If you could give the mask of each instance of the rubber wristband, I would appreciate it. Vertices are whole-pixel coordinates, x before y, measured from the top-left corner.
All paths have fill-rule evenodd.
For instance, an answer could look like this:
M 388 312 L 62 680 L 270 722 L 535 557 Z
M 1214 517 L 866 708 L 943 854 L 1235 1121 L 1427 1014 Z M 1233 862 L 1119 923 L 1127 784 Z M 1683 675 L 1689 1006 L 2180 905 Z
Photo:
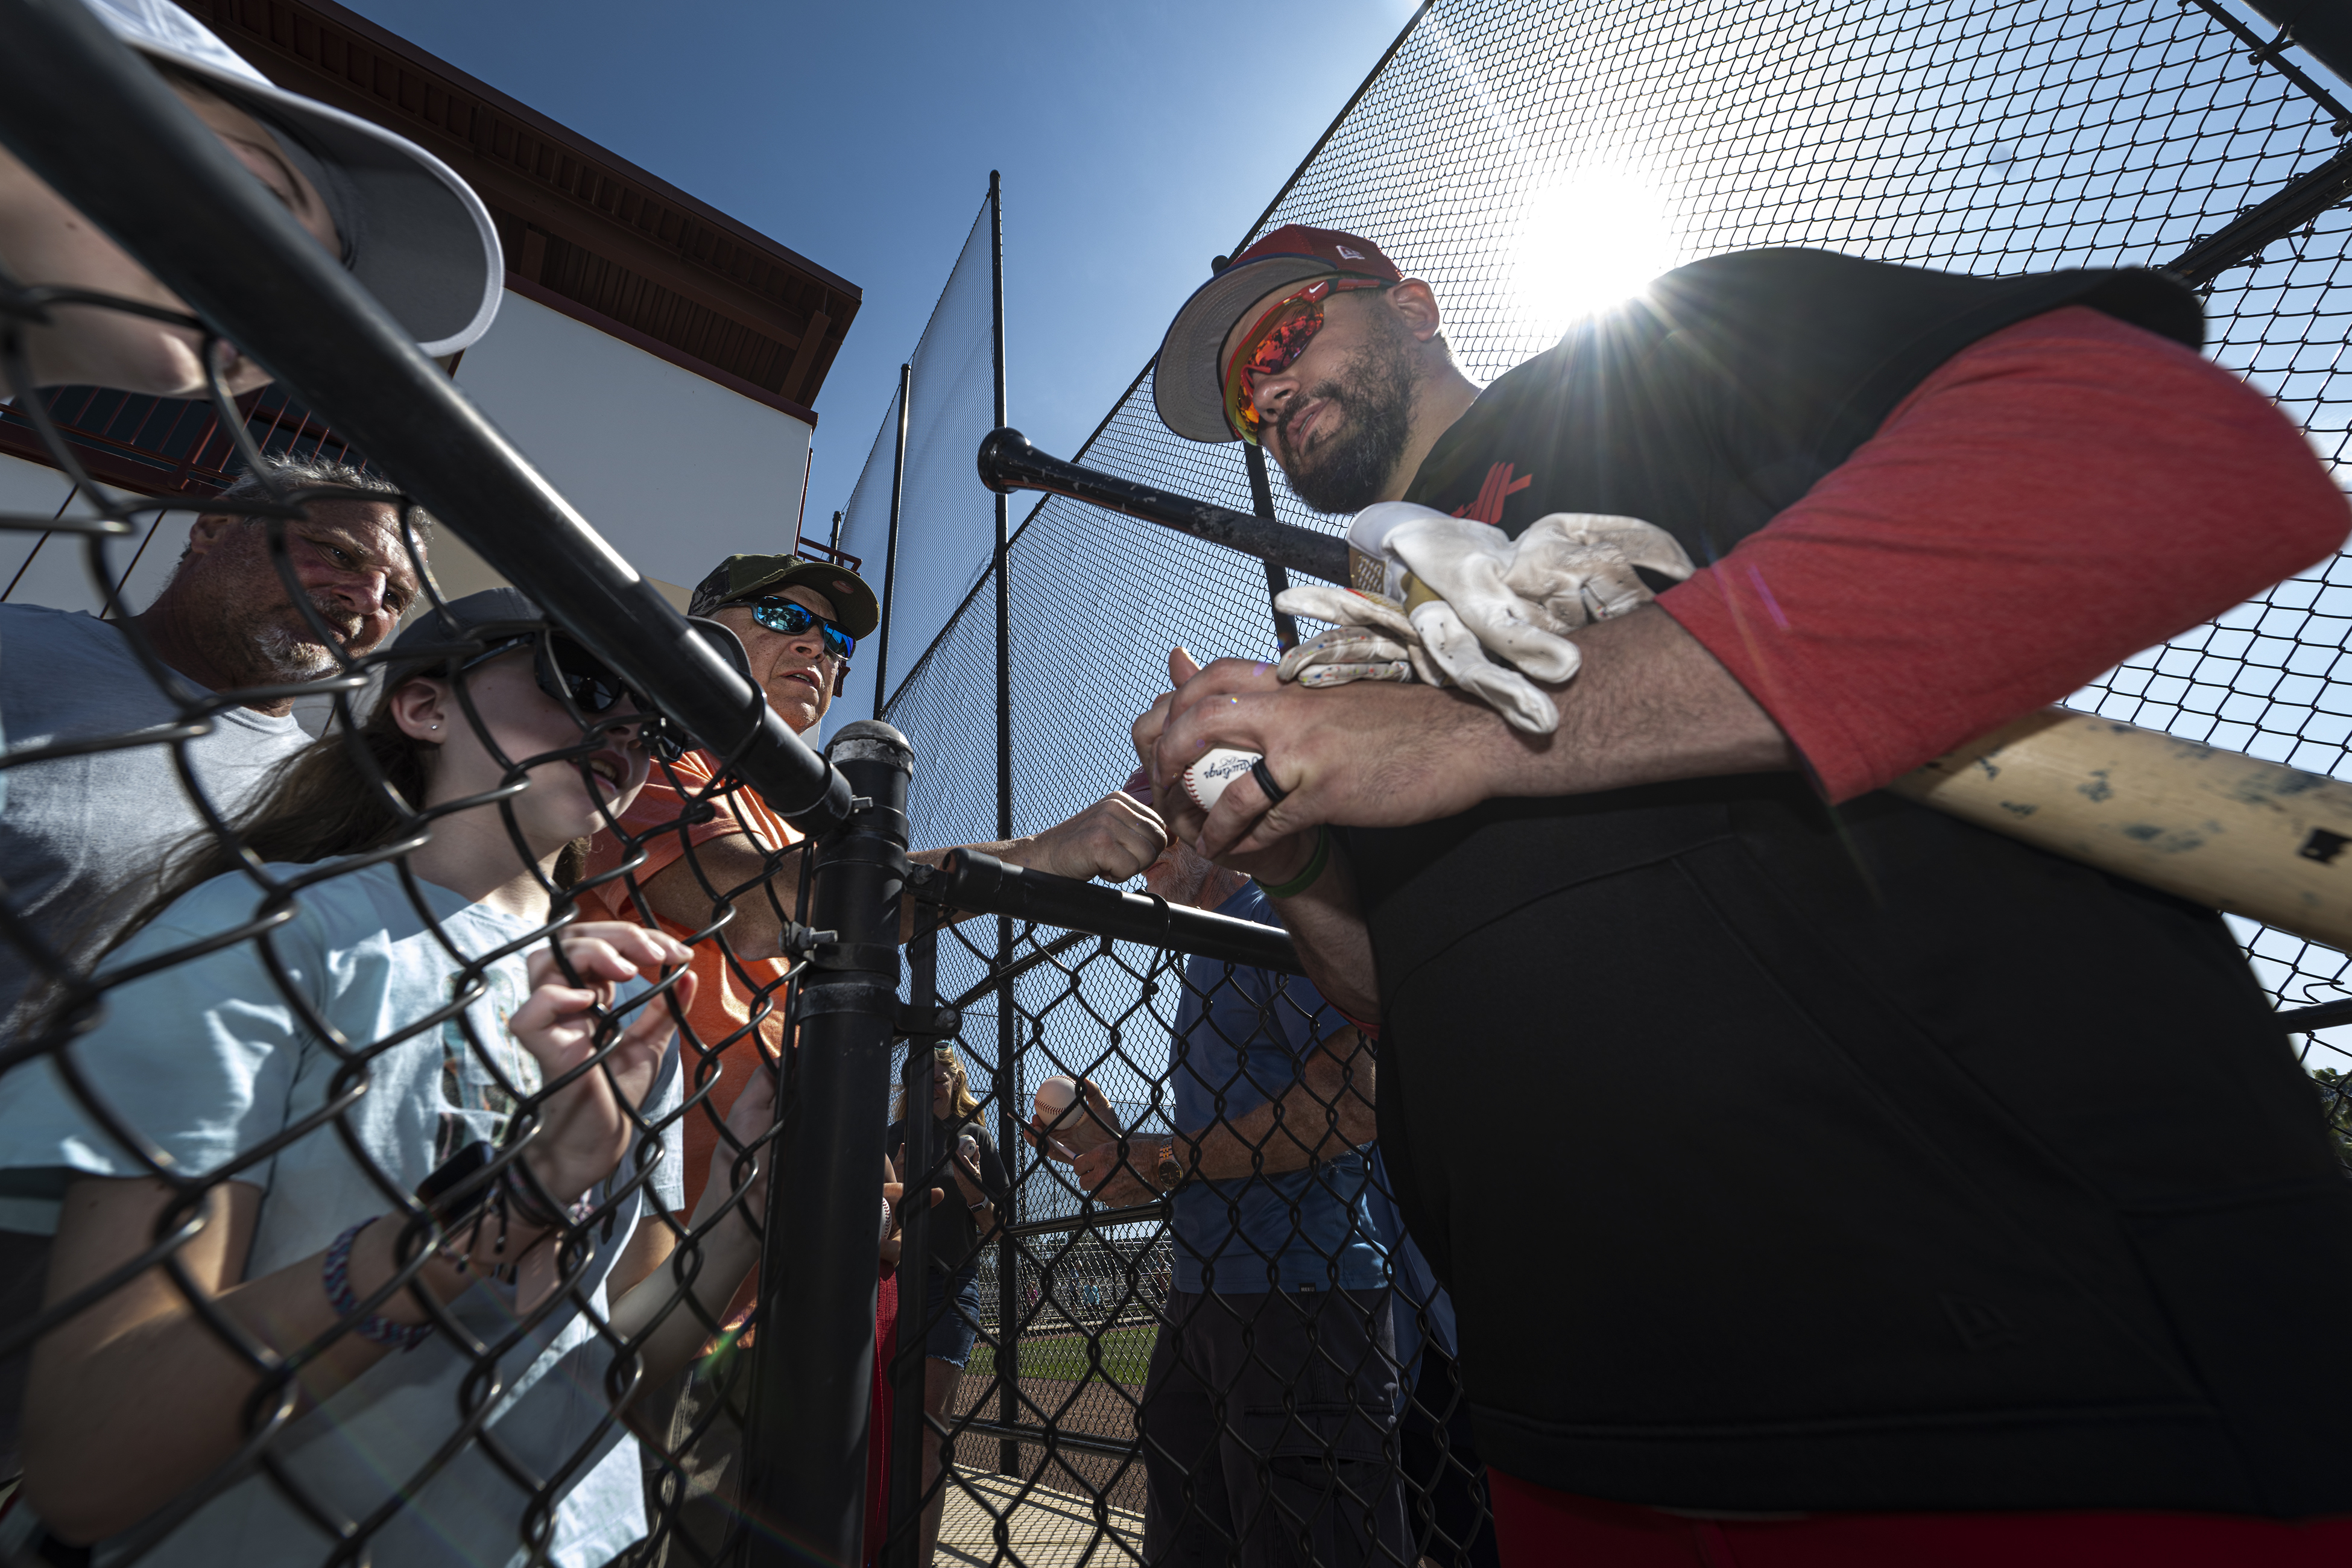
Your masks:
M 1293 897 L 1304 891 L 1317 880 L 1327 868 L 1330 856 L 1330 838 L 1327 825 L 1318 825 L 1317 845 L 1308 861 L 1297 877 L 1286 883 L 1271 884 L 1259 879 L 1260 889 L 1269 899 L 1283 899 Z
M 431 1335 L 434 1324 L 404 1325 L 377 1315 L 365 1314 L 347 1279 L 351 1254 L 357 1236 L 374 1221 L 372 1217 L 345 1229 L 333 1242 L 322 1258 L 322 1281 L 331 1307 L 360 1338 L 375 1343 L 411 1351 Z

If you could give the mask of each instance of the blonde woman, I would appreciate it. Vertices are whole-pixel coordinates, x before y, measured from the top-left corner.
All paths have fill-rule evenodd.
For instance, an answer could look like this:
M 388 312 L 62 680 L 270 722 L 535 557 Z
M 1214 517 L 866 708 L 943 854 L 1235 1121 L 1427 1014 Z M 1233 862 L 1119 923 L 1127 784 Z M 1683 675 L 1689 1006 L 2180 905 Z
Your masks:
M 923 1407 L 926 1418 L 940 1417 L 970 1357 L 980 1317 L 978 1274 L 981 1253 L 998 1227 L 1000 1205 L 1009 1201 L 1009 1181 L 998 1151 L 977 1118 L 980 1108 L 962 1063 L 950 1044 L 940 1044 L 933 1052 L 930 1151 L 935 1169 L 942 1161 L 955 1190 L 931 1210 L 923 1323 L 902 1322 L 902 1334 L 922 1333 L 927 1352 Z M 932 1492 L 940 1467 L 940 1440 L 926 1420 L 924 1486 L 929 1497 L 922 1514 L 918 1562 L 929 1563 L 945 1492 Z M 921 1179 L 922 1173 L 905 1173 L 906 1108 L 903 1092 L 886 1141 L 894 1165 L 910 1184 Z M 925 1259 L 909 1259 L 903 1267 L 925 1268 Z

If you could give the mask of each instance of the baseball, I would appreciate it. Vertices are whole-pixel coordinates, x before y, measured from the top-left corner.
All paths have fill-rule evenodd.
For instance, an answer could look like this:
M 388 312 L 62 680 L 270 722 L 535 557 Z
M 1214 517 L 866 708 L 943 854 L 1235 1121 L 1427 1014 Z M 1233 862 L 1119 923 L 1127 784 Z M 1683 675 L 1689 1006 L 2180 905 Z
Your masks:
M 1038 1121 L 1049 1128 L 1056 1125 L 1078 1098 L 1078 1088 L 1074 1079 L 1066 1075 L 1055 1075 L 1045 1079 L 1036 1089 L 1034 1107 Z
M 1253 764 L 1260 761 L 1260 754 L 1227 749 L 1213 749 L 1206 752 L 1186 770 L 1181 781 L 1188 794 L 1205 810 L 1213 809 L 1223 792 L 1234 780 L 1248 773 Z

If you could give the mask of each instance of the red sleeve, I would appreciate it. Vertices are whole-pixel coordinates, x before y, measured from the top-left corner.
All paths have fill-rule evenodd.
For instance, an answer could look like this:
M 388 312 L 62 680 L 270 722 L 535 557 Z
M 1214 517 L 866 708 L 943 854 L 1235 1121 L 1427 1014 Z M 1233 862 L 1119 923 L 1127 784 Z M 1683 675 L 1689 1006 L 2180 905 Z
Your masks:
M 1990 335 L 1944 363 L 1891 414 L 1871 440 L 1767 526 L 1658 600 L 1763 706 L 1803 755 L 1833 804 L 1877 788 L 1965 742 L 2070 693 L 2128 656 L 2183 633 L 2340 548 L 2352 513 L 2301 432 L 2260 394 L 2185 348 L 2085 307 L 2065 307 Z

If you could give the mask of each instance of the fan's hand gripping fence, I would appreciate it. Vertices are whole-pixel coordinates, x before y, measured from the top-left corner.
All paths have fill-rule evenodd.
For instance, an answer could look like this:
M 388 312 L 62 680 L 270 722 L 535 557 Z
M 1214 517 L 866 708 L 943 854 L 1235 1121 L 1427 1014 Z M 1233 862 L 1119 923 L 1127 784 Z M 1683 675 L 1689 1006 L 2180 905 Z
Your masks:
M 943 1502 L 1000 1539 L 1071 1512 L 1137 1552 L 1147 1490 L 1161 1541 L 1306 1540 L 1318 1563 L 1461 1561 L 1486 1526 L 1445 1363 L 1399 1348 L 1396 1331 L 1431 1332 L 1424 1303 L 1396 1310 L 1369 1165 L 1370 1063 L 1293 992 L 1296 960 L 1279 931 L 958 854 L 941 869 L 907 860 L 908 747 L 887 725 L 852 725 L 821 763 L 769 710 L 760 692 L 635 574 L 76 0 L 0 0 L 0 140 L 181 298 L 190 314 L 0 278 L 0 370 L 27 384 L 23 331 L 66 310 L 125 310 L 241 346 L 392 479 L 431 656 L 398 668 L 449 682 L 454 720 L 496 764 L 494 784 L 457 799 L 404 789 L 362 740 L 390 645 L 352 658 L 302 587 L 294 549 L 313 503 L 385 498 L 274 481 L 225 384 L 210 399 L 264 499 L 171 508 L 245 517 L 332 667 L 320 678 L 206 693 L 173 671 L 120 600 L 120 542 L 157 503 L 96 486 L 33 393 L 16 401 L 86 504 L 77 518 L 0 517 L 0 528 L 71 537 L 166 720 L 138 731 L 24 739 L 0 763 L 20 791 L 62 759 L 163 748 L 212 864 L 208 927 L 173 901 L 110 958 L 0 902 L 0 950 L 36 993 L 0 1048 L 13 1251 L 0 1367 L 33 1368 L 30 1396 L 0 1379 L 29 1463 L 0 1523 L 0 1563 L 330 1563 L 915 1561 Z M 653 763 L 669 815 L 629 818 L 592 767 L 638 715 L 566 709 L 557 744 L 515 748 L 468 670 L 496 642 L 450 618 L 427 571 L 429 510 L 704 753 L 707 773 Z M 994 1118 L 990 1177 L 920 1115 L 905 1119 L 902 1268 L 883 1269 L 873 1230 L 893 1039 L 910 1039 L 909 1101 L 976 1002 L 1020 1012 L 1024 1056 L 1110 1085 L 1090 1166 L 1019 1136 L 1032 1070 L 1000 1061 L 969 1125 Z M 324 696 L 356 781 L 391 805 L 393 826 L 354 852 L 288 865 L 253 836 L 253 798 L 219 797 L 191 749 L 235 709 Z M 708 921 L 667 923 L 705 988 L 732 982 L 734 1013 L 688 1005 L 675 950 L 635 949 L 637 981 L 616 986 L 566 928 L 609 917 L 651 925 L 649 855 L 669 841 L 709 901 Z M 436 839 L 490 817 L 485 854 L 513 852 L 530 913 L 486 911 L 418 872 Z M 693 829 L 751 793 L 803 837 L 768 849 L 761 879 L 722 886 L 695 853 Z M 567 886 L 540 804 L 575 775 L 604 831 L 585 879 Z M 422 978 L 353 1025 L 351 977 L 328 954 L 373 943 Z M 875 1427 L 877 1288 L 896 1310 L 896 1425 Z M 953 933 L 950 910 L 1026 921 L 1003 969 Z M 226 1085 L 256 1107 L 210 1146 L 194 1110 Z M 100 1155 L 39 1167 L 22 1156 L 68 1126 Z M 901 903 L 918 901 L 912 1002 L 898 1002 Z M 941 933 L 980 983 L 940 1006 Z M 1163 1144 L 1193 1180 L 1188 1198 L 1160 1194 Z M 978 1336 L 943 1399 L 939 1349 Z M 778 930 L 772 952 L 738 938 L 751 909 Z M 263 1065 L 234 1083 L 214 1058 L 243 1052 Z M 1430 1459 L 1400 1464 L 1416 1413 Z M 356 902 L 381 930 L 331 929 Z M 692 1133 L 716 1151 L 698 1171 L 680 1151 Z M 152 892 L 164 868 L 142 863 L 124 880 Z

